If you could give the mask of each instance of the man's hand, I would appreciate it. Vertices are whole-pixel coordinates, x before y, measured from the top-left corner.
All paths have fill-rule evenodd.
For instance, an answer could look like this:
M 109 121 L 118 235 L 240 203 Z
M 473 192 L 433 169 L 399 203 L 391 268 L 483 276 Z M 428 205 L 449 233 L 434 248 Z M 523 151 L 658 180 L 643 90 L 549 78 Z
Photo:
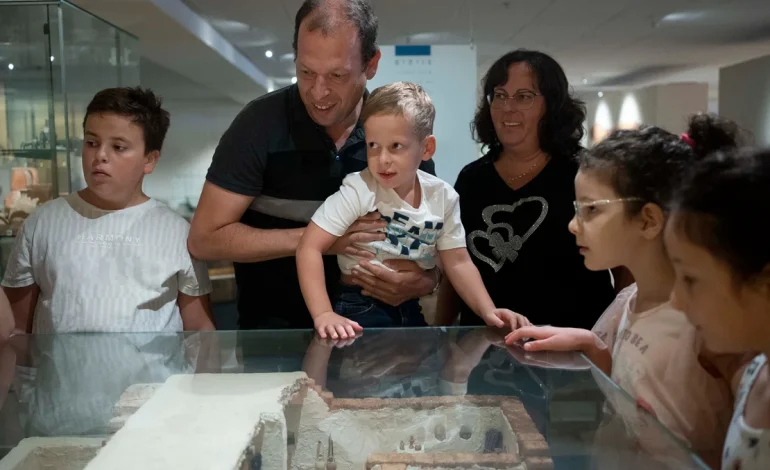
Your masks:
M 366 261 L 360 263 L 361 268 L 367 271 L 372 275 L 353 268 L 354 284 L 362 288 L 362 294 L 374 298 L 392 306 L 397 306 L 408 300 L 422 297 L 431 293 L 437 282 L 437 277 L 435 273 L 421 269 L 415 262 L 406 260 L 388 260 L 383 263 L 394 271 L 389 270 Z
M 524 316 L 507 309 L 498 308 L 480 315 L 487 325 L 500 328 L 509 327 L 513 330 L 526 326 L 532 326 L 531 322 Z
M 356 322 L 339 315 L 332 311 L 319 314 L 314 319 L 314 325 L 319 335 L 323 339 L 329 337 L 334 340 L 340 338 L 342 339 L 355 338 L 356 332 L 360 332 L 364 329 Z
M 348 228 L 345 234 L 337 239 L 325 254 L 330 255 L 344 254 L 357 257 L 361 259 L 372 259 L 376 256 L 369 251 L 360 248 L 355 244 L 364 244 L 385 239 L 385 233 L 380 231 L 387 226 L 387 222 L 383 220 L 378 212 L 372 212 L 360 218 Z

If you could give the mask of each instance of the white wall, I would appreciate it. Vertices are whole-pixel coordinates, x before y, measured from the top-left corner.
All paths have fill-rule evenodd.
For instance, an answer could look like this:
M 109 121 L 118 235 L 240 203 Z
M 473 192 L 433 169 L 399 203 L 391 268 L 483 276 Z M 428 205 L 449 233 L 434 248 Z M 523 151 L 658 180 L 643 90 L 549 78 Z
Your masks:
M 600 99 L 597 94 L 582 94 L 581 98 L 586 102 L 587 112 L 586 127 L 588 135 L 587 141 L 589 145 L 593 143 L 592 128 L 597 123 L 610 129 L 635 127 L 641 124 L 659 126 L 673 133 L 683 133 L 686 129 L 688 116 L 693 113 L 709 111 L 709 86 L 705 83 L 678 83 L 676 84 L 662 85 L 633 90 L 604 92 L 604 96 Z
M 754 143 L 759 146 L 770 146 L 770 55 L 720 69 L 719 82 L 719 109 L 722 116 L 733 119 L 743 128 L 753 134 Z
M 161 66 L 143 59 L 141 66 L 141 85 L 152 89 L 164 98 L 164 108 L 171 113 L 171 125 L 165 141 L 160 160 L 154 172 L 145 179 L 144 190 L 150 196 L 167 203 L 174 209 L 188 201 L 194 206 L 197 204 L 214 151 L 219 140 L 234 118 L 244 105 L 236 102 L 214 90 L 207 89 Z
M 431 45 L 430 55 L 420 56 L 395 56 L 395 46 L 380 46 L 382 55 L 376 76 L 367 85 L 370 91 L 379 86 L 397 81 L 409 81 L 420 84 L 430 96 L 436 109 L 436 117 L 434 128 L 437 144 L 435 159 L 437 176 L 452 184 L 456 181 L 457 175 L 465 165 L 479 157 L 479 150 L 471 135 L 470 124 L 475 111 L 477 94 L 477 62 L 475 45 Z

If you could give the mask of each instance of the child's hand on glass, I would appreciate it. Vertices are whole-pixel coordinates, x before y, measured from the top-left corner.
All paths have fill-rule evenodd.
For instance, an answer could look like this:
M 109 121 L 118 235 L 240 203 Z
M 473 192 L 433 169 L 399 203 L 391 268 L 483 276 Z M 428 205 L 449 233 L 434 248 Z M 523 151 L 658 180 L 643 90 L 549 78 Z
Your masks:
M 328 311 L 314 317 L 314 326 L 319 335 L 323 339 L 330 338 L 334 340 L 341 339 L 354 338 L 357 332 L 363 331 L 363 329 L 358 323 L 347 318 L 339 315 L 332 311 Z
M 589 330 L 573 328 L 564 328 L 548 326 L 529 326 L 513 331 L 507 335 L 505 340 L 506 344 L 513 344 L 517 342 L 526 341 L 523 345 L 524 349 L 528 351 L 583 351 L 590 346 L 594 344 L 594 334 Z
M 531 322 L 524 316 L 507 309 L 496 308 L 481 315 L 481 317 L 487 325 L 500 328 L 509 327 L 513 330 L 515 330 L 524 326 L 531 326 Z

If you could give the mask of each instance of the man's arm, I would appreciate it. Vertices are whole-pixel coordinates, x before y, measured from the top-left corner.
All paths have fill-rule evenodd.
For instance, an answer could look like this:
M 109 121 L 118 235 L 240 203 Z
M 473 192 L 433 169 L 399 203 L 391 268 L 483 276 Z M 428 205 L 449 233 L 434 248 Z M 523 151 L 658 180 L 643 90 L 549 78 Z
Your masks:
M 209 295 L 196 296 L 192 296 L 179 292 L 177 302 L 185 331 L 211 331 L 215 329 L 212 319 L 209 297 Z
M 203 260 L 227 260 L 239 262 L 257 262 L 294 255 L 304 228 L 283 230 L 269 230 L 253 228 L 241 223 L 240 219 L 255 197 L 242 195 L 223 189 L 207 181 L 204 185 L 199 204 L 192 221 L 188 242 L 188 249 L 195 258 Z
M 34 314 L 40 291 L 38 284 L 33 284 L 25 287 L 15 288 L 4 287 L 3 289 L 8 299 L 12 311 L 16 329 L 28 333 L 32 333 Z
M 295 255 L 299 242 L 306 228 L 279 230 L 269 230 L 253 228 L 241 223 L 240 219 L 254 198 L 234 193 L 221 188 L 207 181 L 204 186 L 200 201 L 192 222 L 187 244 L 190 252 L 195 258 L 202 260 L 226 260 L 240 262 L 257 262 Z M 378 231 L 387 225 L 376 212 L 358 219 L 348 230 L 346 234 L 338 238 L 325 254 L 346 254 L 367 258 L 373 258 L 369 252 L 356 248 L 355 244 L 363 244 L 384 239 L 384 235 Z

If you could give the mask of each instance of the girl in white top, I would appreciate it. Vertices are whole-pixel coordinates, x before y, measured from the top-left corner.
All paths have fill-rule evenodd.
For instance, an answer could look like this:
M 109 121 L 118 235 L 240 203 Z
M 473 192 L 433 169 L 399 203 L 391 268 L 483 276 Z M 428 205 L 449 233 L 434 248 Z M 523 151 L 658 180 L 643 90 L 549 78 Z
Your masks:
M 622 291 L 598 321 L 592 332 L 585 330 L 545 327 L 530 327 L 517 330 L 506 339 L 510 343 L 528 337 L 535 339 L 524 346 L 528 350 L 582 350 L 620 386 L 637 399 L 638 404 L 656 416 L 665 426 L 688 442 L 696 453 L 711 463 L 718 460 L 718 449 L 727 429 L 732 403 L 730 380 L 735 374 L 736 361 L 707 354 L 703 349 L 699 335 L 683 313 L 670 304 L 669 299 L 674 282 L 674 270 L 664 247 L 663 236 L 671 195 L 681 180 L 684 170 L 700 157 L 690 137 L 682 138 L 657 127 L 617 131 L 582 156 L 576 181 L 576 214 L 569 225 L 589 270 L 603 270 L 625 265 L 637 282 Z M 730 141 L 725 125 L 709 115 L 697 115 L 690 119 L 690 133 L 710 142 L 720 137 Z M 647 452 L 657 453 L 657 449 L 638 434 L 641 430 L 632 422 L 627 422 L 628 431 Z
M 735 409 L 722 452 L 722 468 L 726 470 L 770 470 L 770 373 L 767 362 L 770 349 L 770 223 L 770 151 L 745 149 L 715 153 L 692 167 L 674 201 L 671 219 L 665 234 L 666 246 L 674 264 L 676 279 L 672 304 L 685 312 L 701 333 L 707 346 L 713 351 L 725 353 L 760 353 L 746 369 L 736 396 Z

